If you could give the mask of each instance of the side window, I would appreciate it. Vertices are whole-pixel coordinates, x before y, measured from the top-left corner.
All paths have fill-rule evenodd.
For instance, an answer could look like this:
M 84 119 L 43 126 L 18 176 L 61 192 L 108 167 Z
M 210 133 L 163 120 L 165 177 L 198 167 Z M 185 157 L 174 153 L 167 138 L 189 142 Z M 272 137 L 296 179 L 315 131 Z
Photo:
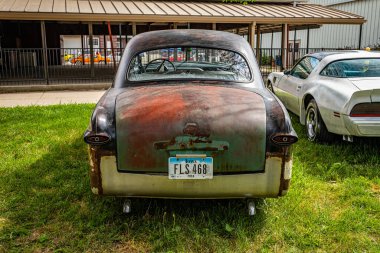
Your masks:
M 302 79 L 306 79 L 314 69 L 319 63 L 319 60 L 313 57 L 304 57 L 292 70 L 291 75 L 298 78 Z

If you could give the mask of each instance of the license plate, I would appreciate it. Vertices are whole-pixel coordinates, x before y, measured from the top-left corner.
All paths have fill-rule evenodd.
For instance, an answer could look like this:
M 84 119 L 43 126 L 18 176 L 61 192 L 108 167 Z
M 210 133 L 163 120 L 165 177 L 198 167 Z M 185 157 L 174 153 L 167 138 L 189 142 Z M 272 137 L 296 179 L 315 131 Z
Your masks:
M 169 157 L 169 179 L 213 179 L 213 157 L 191 158 L 187 158 Z

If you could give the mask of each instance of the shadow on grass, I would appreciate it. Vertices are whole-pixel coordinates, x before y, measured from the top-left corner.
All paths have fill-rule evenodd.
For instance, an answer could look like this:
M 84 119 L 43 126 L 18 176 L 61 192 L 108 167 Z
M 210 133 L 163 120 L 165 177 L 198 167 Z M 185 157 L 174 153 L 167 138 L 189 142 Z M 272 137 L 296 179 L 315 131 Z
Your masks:
M 220 251 L 220 249 L 231 251 L 253 240 L 263 227 L 265 223 L 265 212 L 259 210 L 255 217 L 248 217 L 247 212 L 246 202 L 242 200 L 179 200 L 137 199 L 133 200 L 132 214 L 126 215 L 122 214 L 122 199 L 113 197 L 99 197 L 92 194 L 89 185 L 87 151 L 80 137 L 72 143 L 61 143 L 57 145 L 52 145 L 48 153 L 31 165 L 21 169 L 10 172 L 6 175 L 4 189 L 8 193 L 4 200 L 6 212 L 2 215 L 8 220 L 3 227 L 3 234 L 0 238 L 6 249 L 22 248 L 36 249 L 45 248 L 58 250 L 79 251 L 99 251 L 113 248 L 130 251 L 165 251 L 169 250 L 180 251 Z M 258 200 L 258 208 L 263 207 L 263 202 Z

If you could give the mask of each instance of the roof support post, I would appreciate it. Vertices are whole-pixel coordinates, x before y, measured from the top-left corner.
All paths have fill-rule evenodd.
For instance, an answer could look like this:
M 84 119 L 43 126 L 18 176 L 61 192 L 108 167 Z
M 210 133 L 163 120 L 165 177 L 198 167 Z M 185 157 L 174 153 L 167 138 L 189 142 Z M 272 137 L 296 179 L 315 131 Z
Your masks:
M 271 61 L 270 59 L 271 63 L 270 63 L 272 66 L 273 56 L 273 39 L 274 33 L 272 29 L 271 34 L 271 44 L 270 57 Z
M 287 41 L 286 39 L 286 45 L 285 43 L 286 47 L 286 68 L 289 68 L 289 39 L 290 28 L 289 24 L 287 24 L 287 28 L 286 37 Z
M 173 56 L 173 61 L 175 61 L 175 63 L 178 59 L 178 54 L 177 50 L 179 49 L 175 48 L 174 47 Z M 178 25 L 178 23 L 174 22 L 173 25 L 173 29 L 177 29 Z
M 129 23 L 125 23 L 125 32 L 126 36 L 125 41 L 125 45 L 129 44 L 128 43 L 128 39 L 129 27 Z
M 104 28 L 103 39 L 104 43 L 103 44 L 104 55 L 106 58 L 107 46 L 106 34 L 107 32 L 107 26 L 105 22 L 103 22 L 103 30 Z M 107 62 L 105 59 L 105 64 L 107 64 Z
M 90 62 L 91 78 L 93 78 L 95 77 L 94 62 L 94 56 L 93 39 L 93 27 L 91 21 L 88 25 L 89 34 L 89 38 L 90 54 Z M 85 60 L 85 56 L 83 53 L 82 58 L 83 63 Z
M 83 27 L 82 23 L 80 23 L 81 29 L 81 55 L 80 53 L 81 57 L 85 57 L 84 56 L 84 44 L 85 46 L 84 39 L 84 34 Z M 83 60 L 82 63 L 84 66 L 85 64 L 85 63 L 83 59 L 83 58 L 81 59 Z
M 257 32 L 256 37 L 256 57 L 260 67 L 261 64 L 261 46 L 260 48 L 261 42 L 261 33 L 260 26 L 259 23 L 256 27 Z
M 43 57 L 44 73 L 44 77 L 46 81 L 46 84 L 49 84 L 49 80 L 48 65 L 48 54 L 47 49 L 46 32 L 45 21 L 41 21 L 41 33 L 42 45 L 43 51 L 42 49 Z
M 122 49 L 122 26 L 120 22 L 119 24 L 119 55 L 121 55 Z M 106 60 L 105 58 L 105 63 L 106 61 Z M 116 63 L 117 62 L 113 63 L 116 64 Z M 104 56 L 106 57 L 106 55 Z
M 310 29 L 308 26 L 307 31 L 307 39 L 306 52 L 308 55 L 309 51 L 309 47 L 310 35 Z
M 295 63 L 295 52 L 296 46 L 295 48 L 296 44 L 297 29 L 295 26 L 294 31 L 293 45 L 292 52 L 292 65 L 296 64 Z
M 217 30 L 216 27 L 216 23 L 212 23 L 212 30 Z
M 360 24 L 359 33 L 359 41 L 358 45 L 359 43 L 358 49 L 361 49 L 361 46 L 362 42 L 361 44 L 362 40 L 362 32 L 363 24 Z
M 132 36 L 136 36 L 137 32 L 137 29 L 136 22 L 132 22 Z
M 109 21 L 107 22 L 108 26 L 109 40 L 110 40 L 111 50 L 112 54 L 113 62 L 114 73 L 116 73 L 117 70 L 116 65 L 115 50 L 113 42 L 113 38 L 112 31 L 111 23 Z M 104 55 L 105 59 L 104 61 L 108 60 L 107 59 L 106 54 L 105 56 Z
M 253 50 L 255 43 L 255 36 L 256 22 L 252 22 L 254 23 L 249 24 L 249 41 L 252 48 Z
M 1 20 L 0 23 L 0 50 L 2 48 L 2 44 L 3 30 L 3 24 Z M 2 59 L 1 55 L 0 56 Z
M 281 50 L 281 69 L 283 70 L 287 68 L 287 64 L 288 54 L 287 50 L 288 48 L 288 39 L 289 25 L 287 24 L 283 24 L 282 27 L 282 33 Z

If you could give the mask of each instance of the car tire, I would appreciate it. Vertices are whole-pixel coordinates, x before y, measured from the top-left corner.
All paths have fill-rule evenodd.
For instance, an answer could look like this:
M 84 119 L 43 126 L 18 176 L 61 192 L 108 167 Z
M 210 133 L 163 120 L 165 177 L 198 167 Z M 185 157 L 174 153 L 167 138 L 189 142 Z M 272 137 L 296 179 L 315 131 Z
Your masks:
M 334 135 L 329 132 L 328 131 L 319 111 L 316 101 L 313 98 L 309 103 L 306 110 L 306 121 L 305 119 L 306 125 L 306 131 L 309 141 L 315 142 L 319 141 L 320 142 L 330 142 L 334 140 Z
M 273 85 L 272 85 L 271 81 L 268 81 L 266 87 L 267 89 L 273 93 L 274 93 Z

